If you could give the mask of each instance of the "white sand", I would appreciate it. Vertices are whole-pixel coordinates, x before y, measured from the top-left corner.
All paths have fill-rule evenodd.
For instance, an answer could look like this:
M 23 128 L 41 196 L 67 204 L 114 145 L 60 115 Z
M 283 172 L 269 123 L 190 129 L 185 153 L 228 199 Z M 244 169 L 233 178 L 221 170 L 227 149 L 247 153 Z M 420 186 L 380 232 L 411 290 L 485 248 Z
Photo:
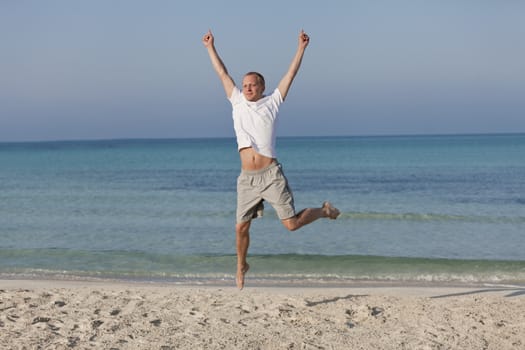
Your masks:
M 516 287 L 501 288 L 403 287 L 389 287 L 313 288 L 258 288 L 249 286 L 240 292 L 233 287 L 200 287 L 137 283 L 0 280 L 0 349 L 253 349 L 510 349 L 525 349 L 525 289 Z

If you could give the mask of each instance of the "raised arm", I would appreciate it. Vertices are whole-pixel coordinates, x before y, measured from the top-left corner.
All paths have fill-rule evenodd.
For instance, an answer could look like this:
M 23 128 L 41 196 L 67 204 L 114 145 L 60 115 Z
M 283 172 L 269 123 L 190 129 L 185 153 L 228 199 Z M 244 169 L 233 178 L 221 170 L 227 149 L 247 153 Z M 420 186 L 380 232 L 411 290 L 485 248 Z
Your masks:
M 235 84 L 233 80 L 229 74 L 224 64 L 218 54 L 215 48 L 214 43 L 214 37 L 210 29 L 203 37 L 202 41 L 204 45 L 207 49 L 212 65 L 220 79 L 223 85 L 225 91 L 228 98 L 230 98 Z
M 278 88 L 280 92 L 284 101 L 288 93 L 290 87 L 300 67 L 305 50 L 309 43 L 309 36 L 302 30 L 300 31 L 298 42 L 298 47 L 295 55 L 293 59 L 287 72 L 279 83 Z

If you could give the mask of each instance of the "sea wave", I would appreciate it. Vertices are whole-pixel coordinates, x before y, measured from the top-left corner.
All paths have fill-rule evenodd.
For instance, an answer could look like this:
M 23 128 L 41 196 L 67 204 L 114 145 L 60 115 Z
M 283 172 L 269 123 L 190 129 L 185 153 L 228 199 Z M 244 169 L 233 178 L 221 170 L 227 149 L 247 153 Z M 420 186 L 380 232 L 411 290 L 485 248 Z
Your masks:
M 278 255 L 253 255 L 248 258 L 251 265 L 250 278 L 271 283 L 343 284 L 359 281 L 419 282 L 494 283 L 525 283 L 525 261 L 501 260 L 476 260 L 348 255 L 327 256 L 320 255 L 280 254 Z M 25 277 L 35 278 L 39 276 L 94 278 L 108 278 L 189 282 L 198 283 L 216 283 L 233 279 L 235 274 L 236 260 L 235 255 L 196 255 L 186 256 L 123 251 L 76 251 L 61 249 L 13 250 L 0 249 L 0 276 Z
M 343 212 L 338 219 L 365 220 L 382 220 L 405 221 L 423 222 L 434 221 L 438 221 L 442 222 L 446 221 L 463 222 L 492 223 L 510 223 L 521 224 L 525 223 L 525 217 L 519 216 L 508 217 L 506 216 L 493 216 L 471 215 L 458 215 L 429 213 L 399 213 L 377 212 Z
M 525 216 L 498 216 L 476 215 L 461 215 L 430 213 L 423 213 L 409 212 L 405 213 L 383 212 L 368 212 L 348 211 L 341 213 L 337 220 L 388 221 L 428 222 L 457 222 L 480 223 L 507 224 L 525 224 Z M 235 216 L 235 210 L 215 210 L 207 212 L 187 210 L 178 214 L 188 217 L 195 217 L 230 218 Z M 277 216 L 271 206 L 266 203 L 265 215 L 276 220 Z

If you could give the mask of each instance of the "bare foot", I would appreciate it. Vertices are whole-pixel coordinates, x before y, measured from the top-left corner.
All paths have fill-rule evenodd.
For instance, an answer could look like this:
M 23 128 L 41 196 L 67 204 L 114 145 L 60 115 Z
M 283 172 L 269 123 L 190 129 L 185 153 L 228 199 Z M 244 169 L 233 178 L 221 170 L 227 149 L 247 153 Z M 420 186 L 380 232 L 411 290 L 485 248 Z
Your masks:
M 322 207 L 323 211 L 326 215 L 326 217 L 330 218 L 331 219 L 335 219 L 340 215 L 340 211 L 337 208 L 333 207 L 331 203 L 327 201 L 325 202 L 324 202 Z
M 236 278 L 236 283 L 239 290 L 242 290 L 244 286 L 245 275 L 248 271 L 250 267 L 249 264 L 246 263 L 244 267 L 238 267 Z

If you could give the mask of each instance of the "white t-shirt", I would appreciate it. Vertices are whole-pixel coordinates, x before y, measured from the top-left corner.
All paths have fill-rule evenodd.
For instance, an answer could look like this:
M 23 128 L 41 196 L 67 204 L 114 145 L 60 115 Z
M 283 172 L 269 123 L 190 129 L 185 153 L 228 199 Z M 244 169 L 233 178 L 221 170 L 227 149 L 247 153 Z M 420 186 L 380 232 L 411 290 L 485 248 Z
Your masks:
M 233 118 L 235 131 L 239 150 L 246 147 L 251 147 L 258 153 L 264 156 L 272 158 L 276 158 L 275 144 L 276 134 L 276 124 L 279 107 L 283 100 L 279 90 L 276 88 L 272 94 L 268 96 L 264 96 L 259 100 L 255 102 L 248 101 L 237 87 L 234 87 L 230 99 L 233 110 L 232 114 Z

